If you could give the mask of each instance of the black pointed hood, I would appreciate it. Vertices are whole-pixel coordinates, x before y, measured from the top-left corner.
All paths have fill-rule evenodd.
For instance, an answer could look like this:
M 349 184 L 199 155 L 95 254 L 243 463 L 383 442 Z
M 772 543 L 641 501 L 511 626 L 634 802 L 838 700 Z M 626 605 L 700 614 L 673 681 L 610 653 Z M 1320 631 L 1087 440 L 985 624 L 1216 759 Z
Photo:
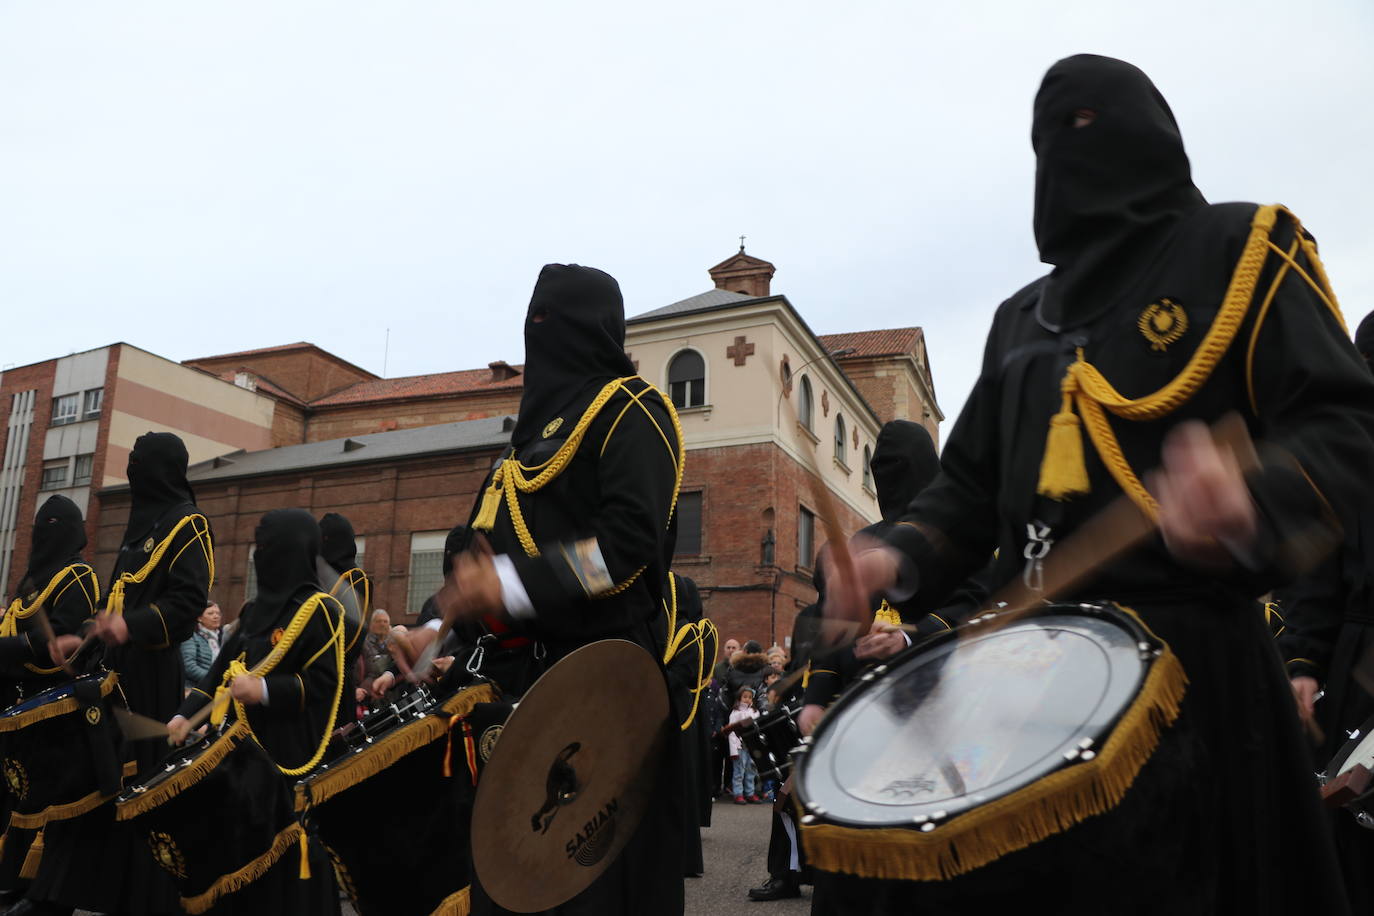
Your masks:
M 929 432 L 920 424 L 905 420 L 892 420 L 881 428 L 870 463 L 882 519 L 891 522 L 900 518 L 917 495 L 934 480 L 940 469 L 939 459 Z
M 245 634 L 258 634 L 276 625 L 292 598 L 299 592 L 320 591 L 316 563 L 321 547 L 321 528 L 309 512 L 303 509 L 277 509 L 264 514 L 255 530 L 254 567 L 257 579 L 257 595 L 245 607 L 241 616 L 241 625 Z
M 54 575 L 65 567 L 81 560 L 81 552 L 87 541 L 81 509 L 70 499 L 60 495 L 53 495 L 47 499 L 39 509 L 34 520 L 28 566 L 19 583 L 17 594 L 21 595 L 44 588 Z
M 126 472 L 132 496 L 130 515 L 123 542 L 127 544 L 143 538 L 168 511 L 177 506 L 194 503 L 194 493 L 187 479 L 188 453 L 185 445 L 179 437 L 169 432 L 149 432 L 138 437 L 129 455 Z
M 1042 293 L 1041 318 L 1053 326 L 1071 326 L 1088 320 L 1113 306 L 1112 294 L 1120 294 L 1157 254 L 1168 232 L 1182 216 L 1206 203 L 1192 181 L 1189 162 L 1174 115 L 1159 90 L 1141 70 L 1121 60 L 1086 54 L 1060 60 L 1047 71 L 1035 99 L 1032 143 L 1037 159 L 1033 228 L 1042 261 L 1055 266 Z M 1091 112 L 1090 123 L 1075 126 L 1077 112 Z
M 353 527 L 347 518 L 337 512 L 326 513 L 320 520 L 318 526 L 322 539 L 320 554 L 323 558 L 337 573 L 342 574 L 357 566 L 356 534 Z
M 1370 312 L 1360 323 L 1354 335 L 1354 344 L 1368 365 L 1374 368 L 1374 312 Z
M 635 374 L 634 366 L 624 351 L 625 320 L 622 294 L 615 279 L 601 270 L 577 265 L 548 264 L 541 271 L 530 302 L 524 327 L 525 353 L 523 393 L 512 441 L 518 448 L 537 438 L 549 422 L 563 416 L 566 423 L 574 423 L 577 417 L 565 416 L 610 380 Z

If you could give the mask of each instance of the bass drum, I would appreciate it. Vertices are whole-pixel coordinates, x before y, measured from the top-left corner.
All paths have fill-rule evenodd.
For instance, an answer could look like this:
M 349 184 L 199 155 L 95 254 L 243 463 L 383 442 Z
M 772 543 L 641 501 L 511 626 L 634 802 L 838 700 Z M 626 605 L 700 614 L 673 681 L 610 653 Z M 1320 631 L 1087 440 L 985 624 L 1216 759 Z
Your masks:
M 984 615 L 956 630 L 934 636 L 865 675 L 838 700 L 797 753 L 794 782 L 804 846 L 812 864 L 824 870 L 880 879 L 939 880 L 962 874 L 1038 842 L 1119 803 L 1158 742 L 1161 731 L 1176 719 L 1186 682 L 1179 660 L 1131 612 L 1109 604 L 1050 605 L 1021 617 Z
M 423 687 L 386 708 L 371 713 L 342 739 L 348 749 L 294 784 L 295 812 L 327 846 L 338 878 L 361 916 L 466 912 L 471 872 L 460 864 L 470 861 L 468 826 L 478 770 L 471 760 L 477 750 L 468 736 L 472 730 L 466 717 L 496 699 L 496 690 L 490 682 L 477 681 L 436 702 Z

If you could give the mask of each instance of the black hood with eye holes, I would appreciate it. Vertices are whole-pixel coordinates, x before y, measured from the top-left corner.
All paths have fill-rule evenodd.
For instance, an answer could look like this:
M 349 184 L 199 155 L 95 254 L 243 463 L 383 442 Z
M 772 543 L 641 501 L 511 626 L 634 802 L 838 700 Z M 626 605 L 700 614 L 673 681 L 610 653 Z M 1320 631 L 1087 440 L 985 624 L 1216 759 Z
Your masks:
M 21 595 L 44 588 L 58 571 L 81 559 L 81 550 L 88 544 L 81 510 L 71 499 L 60 495 L 53 495 L 47 499 L 39 509 L 34 520 L 30 555 L 26 571 L 20 582 L 16 593 Z
M 184 442 L 175 434 L 168 432 L 148 432 L 138 437 L 129 455 L 126 472 L 132 496 L 130 514 L 123 541 L 125 545 L 144 537 L 169 510 L 177 506 L 194 503 L 194 493 L 187 479 L 188 453 Z
M 321 537 L 320 555 L 337 573 L 342 574 L 357 566 L 356 534 L 351 522 L 344 516 L 338 513 L 331 512 L 326 514 L 318 521 L 318 527 Z
M 932 439 L 925 427 L 913 421 L 894 420 L 887 423 L 881 428 L 870 464 L 882 519 L 891 523 L 901 517 L 915 497 L 933 481 L 940 469 L 939 459 Z
M 1174 115 L 1158 89 L 1140 69 L 1122 61 L 1085 53 L 1061 60 L 1048 69 L 1035 99 L 1032 141 L 1037 160 L 1033 227 L 1042 262 L 1055 266 L 1042 293 L 1040 316 L 1051 327 L 1073 326 L 1088 321 L 1110 308 L 1129 281 L 1141 273 L 1160 250 L 1168 232 L 1183 215 L 1207 203 L 1191 180 L 1190 165 Z M 1075 112 L 1085 109 L 1096 114 L 1087 126 L 1074 127 Z
M 276 625 L 291 599 L 299 592 L 320 590 L 316 561 L 321 549 L 321 530 L 311 513 L 303 509 L 277 509 L 264 514 L 256 528 L 253 560 L 258 590 L 256 596 L 245 607 L 241 616 L 241 626 L 246 635 L 256 635 Z
M 625 320 L 622 294 L 615 279 L 601 270 L 577 265 L 548 264 L 541 271 L 530 302 L 524 327 L 525 353 L 523 393 L 512 441 L 518 448 L 537 438 L 549 422 L 561 416 L 567 425 L 575 422 L 580 402 L 589 400 L 607 381 L 636 374 L 632 363 L 624 351 Z

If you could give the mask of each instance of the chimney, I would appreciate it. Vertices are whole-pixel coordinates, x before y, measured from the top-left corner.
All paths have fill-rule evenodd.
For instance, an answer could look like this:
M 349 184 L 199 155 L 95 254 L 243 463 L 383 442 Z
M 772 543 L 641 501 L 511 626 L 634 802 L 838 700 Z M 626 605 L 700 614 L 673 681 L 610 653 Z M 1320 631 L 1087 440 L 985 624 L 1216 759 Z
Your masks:
M 772 263 L 747 255 L 742 242 L 738 253 L 708 270 L 716 289 L 726 290 L 757 298 L 770 296 L 770 282 L 776 269 Z
M 501 382 L 512 378 L 519 374 L 518 370 L 511 366 L 506 361 L 499 360 L 488 363 L 491 374 L 491 382 Z

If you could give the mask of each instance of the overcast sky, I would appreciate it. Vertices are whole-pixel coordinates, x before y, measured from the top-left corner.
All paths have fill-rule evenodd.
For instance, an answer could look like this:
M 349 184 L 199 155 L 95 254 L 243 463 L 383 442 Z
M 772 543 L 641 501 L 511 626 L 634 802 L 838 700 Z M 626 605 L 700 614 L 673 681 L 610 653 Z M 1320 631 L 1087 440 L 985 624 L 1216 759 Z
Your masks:
M 0 301 L 5 319 L 0 365 L 13 366 L 123 340 L 176 360 L 307 339 L 380 374 L 390 327 L 389 377 L 522 361 L 521 320 L 539 265 L 554 260 L 596 265 L 619 277 L 631 315 L 709 289 L 707 268 L 733 253 L 745 233 L 749 252 L 777 264 L 775 283 L 818 333 L 924 325 L 940 402 L 952 422 L 971 385 L 993 308 L 1040 272 L 1030 229 L 1033 160 L 1028 141 L 1031 101 L 1043 71 L 1056 59 L 1082 50 L 1122 57 L 1144 67 L 1172 103 L 1192 158 L 1197 184 L 1211 200 L 1283 201 L 1314 231 L 1351 324 L 1374 306 L 1374 9 L 1370 0 L 887 3 L 831 2 L 566 3 L 372 0 L 192 2 L 5 0 L 0 5 Z

